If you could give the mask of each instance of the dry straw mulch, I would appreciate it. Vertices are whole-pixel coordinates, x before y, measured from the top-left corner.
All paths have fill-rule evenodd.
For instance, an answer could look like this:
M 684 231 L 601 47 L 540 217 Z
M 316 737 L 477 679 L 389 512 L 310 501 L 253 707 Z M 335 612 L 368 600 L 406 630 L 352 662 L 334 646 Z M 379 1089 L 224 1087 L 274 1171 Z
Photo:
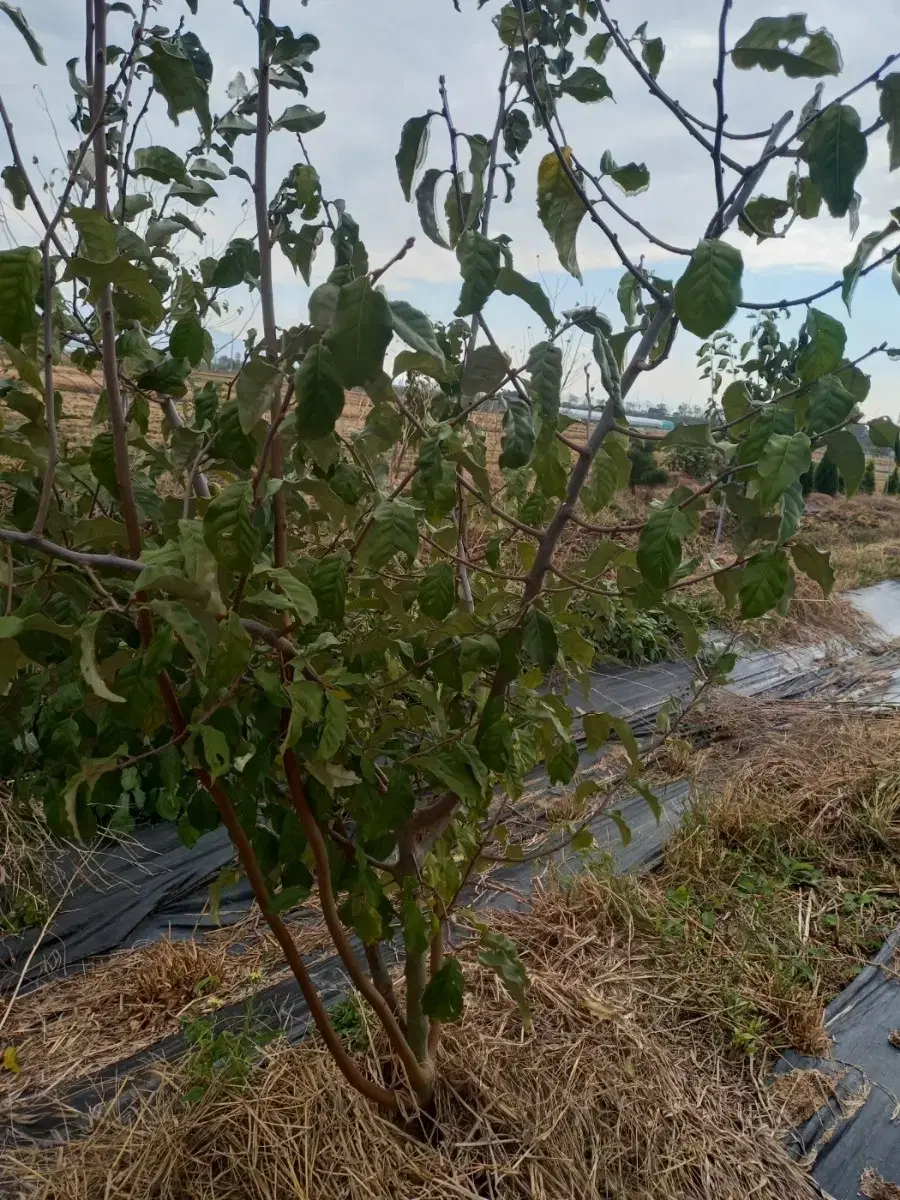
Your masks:
M 706 1021 L 684 1011 L 645 963 L 634 937 L 611 922 L 604 882 L 588 875 L 566 891 L 554 887 L 539 893 L 533 912 L 497 918 L 527 959 L 534 1028 L 526 1035 L 517 1011 L 491 976 L 464 952 L 470 989 L 464 1023 L 445 1031 L 434 1125 L 425 1130 L 389 1120 L 349 1089 L 318 1042 L 277 1049 L 249 1086 L 210 1093 L 197 1105 L 184 1105 L 184 1082 L 174 1076 L 130 1126 L 105 1116 L 89 1137 L 53 1152 L 21 1154 L 0 1161 L 13 1193 L 28 1200 L 273 1200 L 290 1197 L 312 1200 L 450 1200 L 457 1197 L 534 1200 L 583 1200 L 588 1197 L 647 1200 L 807 1200 L 816 1193 L 773 1136 L 776 1108 L 745 1065 L 722 1057 Z M 374 1051 L 369 1054 L 369 1070 L 378 1070 Z

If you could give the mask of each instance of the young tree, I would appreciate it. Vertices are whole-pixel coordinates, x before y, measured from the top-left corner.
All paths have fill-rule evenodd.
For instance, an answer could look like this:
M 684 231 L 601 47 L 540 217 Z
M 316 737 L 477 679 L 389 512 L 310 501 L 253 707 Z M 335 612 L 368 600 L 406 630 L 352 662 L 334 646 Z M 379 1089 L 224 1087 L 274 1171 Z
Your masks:
M 813 490 L 819 493 L 833 496 L 837 495 L 840 489 L 840 478 L 837 466 L 831 457 L 826 453 L 816 465 L 813 476 Z
M 594 658 L 583 597 L 614 595 L 636 609 L 659 608 L 668 592 L 710 576 L 743 618 L 758 618 L 790 597 L 795 569 L 831 587 L 830 559 L 801 537 L 802 477 L 821 446 L 855 489 L 865 469 L 858 442 L 844 427 L 869 384 L 859 363 L 845 360 L 845 327 L 806 296 L 766 303 L 743 299 L 741 250 L 724 236 L 735 227 L 766 237 L 824 209 L 838 219 L 850 212 L 870 138 L 899 137 L 891 59 L 860 84 L 880 90 L 883 118 L 863 132 L 850 88 L 750 135 L 726 127 L 726 69 L 783 71 L 793 79 L 837 76 L 842 60 L 832 37 L 795 16 L 761 18 L 731 44 L 724 2 L 715 64 L 716 110 L 711 122 L 687 113 L 660 83 L 666 48 L 644 26 L 628 37 L 601 0 L 513 0 L 492 14 L 503 51 L 496 112 L 485 133 L 457 129 L 443 78 L 437 107 L 405 122 L 396 161 L 402 195 L 416 203 L 424 234 L 458 259 L 462 287 L 454 319 L 443 327 L 389 292 L 391 267 L 412 245 L 374 266 L 344 200 L 330 200 L 311 153 L 326 115 L 305 104 L 318 39 L 279 23 L 268 0 L 228 7 L 228 19 L 246 21 L 256 46 L 253 70 L 224 86 L 178 2 L 144 0 L 136 20 L 127 5 L 88 0 L 84 81 L 71 63 L 76 140 L 58 191 L 40 191 L 1 99 L 10 156 L 2 180 L 40 237 L 0 254 L 0 333 L 11 368 L 0 384 L 5 612 L 0 617 L 0 773 L 42 800 L 53 828 L 84 839 L 129 804 L 176 823 L 187 843 L 223 822 L 264 915 L 342 1072 L 366 1097 L 395 1110 L 407 1085 L 421 1104 L 432 1097 L 442 1024 L 461 1018 L 465 978 L 445 939 L 469 880 L 487 859 L 524 856 L 501 832 L 529 771 L 543 763 L 551 782 L 569 784 L 579 770 L 572 709 L 541 685 L 551 670 L 581 677 Z M 631 440 L 623 403 L 641 375 L 665 362 L 680 328 L 708 340 L 742 309 L 760 312 L 759 355 L 721 395 L 722 416 L 671 434 L 720 444 L 728 465 L 697 489 L 678 488 L 650 512 L 634 548 L 593 518 L 629 480 Z M 647 167 L 561 141 L 560 118 L 570 104 L 603 102 L 611 91 L 598 66 L 614 51 L 711 162 L 711 201 L 694 247 L 677 247 L 632 216 L 626 199 L 651 184 Z M 578 278 L 577 231 L 585 219 L 601 231 L 623 264 L 618 321 L 586 305 L 557 315 L 541 285 L 516 270 L 512 240 L 494 230 L 498 190 L 533 137 L 547 142 L 538 170 L 538 214 L 565 268 Z M 337 954 L 380 1025 L 400 1071 L 369 1077 L 340 1042 L 282 914 L 315 890 Z M 239 285 L 258 291 L 262 325 L 227 390 L 197 376 L 214 352 L 208 328 Z M 604 397 L 587 441 L 572 440 L 559 413 L 563 337 L 574 329 L 590 337 Z M 56 371 L 63 356 L 103 381 L 90 448 L 65 440 Z M 485 309 L 495 291 L 521 299 L 547 327 L 524 363 L 513 364 L 493 336 Z M 246 188 L 257 228 L 213 258 L 190 248 L 224 187 Z M 723 499 L 734 517 L 737 558 L 697 571 L 681 551 L 705 504 Z M 333 258 L 300 326 L 278 322 L 272 257 L 283 254 L 308 287 L 316 257 L 327 246 Z M 483 955 L 528 1017 L 525 970 L 508 939 L 468 919 Z M 835 286 L 848 303 L 860 278 L 898 258 L 891 226 L 865 240 Z M 197 123 L 197 145 L 185 156 L 144 140 L 144 113 Z M 637 786 L 641 761 L 631 730 L 612 714 L 594 711 L 580 719 L 592 750 L 616 734 L 629 750 Z M 491 473 L 477 408 L 507 390 L 498 471 Z M 684 260 L 678 280 L 658 277 L 625 247 L 631 235 Z M 347 434 L 338 423 L 349 388 L 365 388 L 372 404 L 362 430 Z M 270 138 L 291 139 L 298 160 L 280 183 L 268 177 Z M 758 194 L 775 159 L 796 163 L 784 198 Z M 808 308 L 796 345 L 780 341 L 774 310 Z M 592 553 L 560 563 L 557 551 L 572 530 L 598 538 Z M 44 55 L 20 8 L 3 6 L 39 63 Z M 895 445 L 900 430 L 885 418 L 868 424 L 875 445 Z M 386 967 L 386 949 L 401 946 L 403 999 Z M 395 385 L 413 371 L 436 384 L 412 396 Z
M 890 495 L 896 495 L 900 494 L 900 469 L 896 464 L 885 482 L 884 489 L 885 494 Z
M 875 464 L 874 459 L 869 458 L 866 462 L 862 480 L 860 481 L 859 492 L 863 494 L 871 495 L 875 493 L 876 487 Z
M 658 463 L 652 440 L 632 441 L 628 451 L 628 458 L 630 462 L 630 485 L 633 492 L 637 486 L 646 486 L 661 485 L 667 483 L 669 479 L 669 472 Z

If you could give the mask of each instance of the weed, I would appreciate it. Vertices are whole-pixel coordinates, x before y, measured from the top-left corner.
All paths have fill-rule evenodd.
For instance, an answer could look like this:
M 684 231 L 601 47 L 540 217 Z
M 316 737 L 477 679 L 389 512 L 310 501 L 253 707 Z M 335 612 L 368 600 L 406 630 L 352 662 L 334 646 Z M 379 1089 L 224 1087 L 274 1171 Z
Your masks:
M 363 1052 L 368 1048 L 370 1040 L 366 1021 L 361 1002 L 353 995 L 345 999 L 337 1002 L 328 1010 L 333 1028 L 350 1049 L 356 1052 Z
M 191 1047 L 182 1064 L 184 1079 L 187 1086 L 183 1098 L 185 1104 L 196 1104 L 214 1088 L 234 1089 L 244 1086 L 262 1057 L 262 1050 L 280 1035 L 276 1031 L 259 1029 L 249 1009 L 243 1027 L 236 1031 L 227 1028 L 217 1029 L 215 1021 L 208 1017 L 197 1018 L 183 1025 L 183 1031 Z

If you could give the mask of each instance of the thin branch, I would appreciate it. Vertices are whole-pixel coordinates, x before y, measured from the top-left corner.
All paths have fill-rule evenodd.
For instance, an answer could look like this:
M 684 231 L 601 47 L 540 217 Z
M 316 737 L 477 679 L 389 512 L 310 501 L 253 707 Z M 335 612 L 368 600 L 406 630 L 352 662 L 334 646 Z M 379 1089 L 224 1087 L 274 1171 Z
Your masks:
M 272 266 L 272 242 L 268 218 L 267 166 L 270 128 L 270 64 L 264 36 L 264 25 L 270 18 L 271 0 L 259 0 L 257 119 L 253 185 L 260 266 L 259 290 L 264 342 L 268 361 L 273 364 L 278 362 L 279 350 L 274 304 L 274 290 Z M 286 498 L 282 489 L 273 497 L 274 531 L 274 560 L 277 567 L 284 567 L 287 562 L 287 533 Z M 273 396 L 270 414 L 273 430 L 270 451 L 272 478 L 281 478 L 284 470 L 284 452 L 282 440 L 277 431 L 281 406 L 280 387 Z
M 761 131 L 749 133 L 735 133 L 723 129 L 723 137 L 728 140 L 739 141 L 752 141 L 765 139 L 770 135 L 770 128 Z M 717 126 L 704 121 L 691 113 L 678 101 L 673 101 L 675 107 L 679 109 L 687 119 L 694 123 L 698 128 L 714 134 L 716 132 Z
M 503 66 L 498 87 L 499 100 L 495 124 L 491 140 L 485 188 L 485 196 L 480 225 L 480 230 L 483 236 L 488 235 L 496 178 L 498 150 L 507 113 L 506 97 L 509 73 L 512 61 L 514 50 L 510 48 Z
M 371 272 L 370 277 L 370 283 L 374 285 L 392 266 L 403 259 L 415 245 L 416 237 L 410 236 L 406 240 L 400 250 L 395 254 L 380 268 Z
M 331 881 L 331 870 L 325 840 L 309 805 L 298 763 L 293 750 L 287 750 L 282 757 L 292 805 L 312 851 L 316 869 L 316 877 L 323 916 L 336 949 L 356 988 L 376 1012 L 395 1051 L 402 1062 L 413 1087 L 418 1091 L 427 1087 L 431 1080 L 411 1049 L 389 1005 L 363 969 L 352 947 L 339 915 Z
M 647 70 L 622 34 L 617 23 L 611 20 L 605 6 L 604 0 L 596 0 L 601 21 L 611 35 L 617 47 L 651 92 L 669 109 L 690 135 L 696 141 L 709 153 L 713 153 L 713 145 L 686 116 L 683 109 L 669 96 Z M 743 166 L 723 153 L 720 160 L 731 169 L 742 175 L 744 171 Z
M 137 66 L 136 61 L 133 56 L 127 77 L 122 101 L 123 115 L 119 133 L 119 151 L 117 169 L 117 188 L 121 202 L 124 191 L 126 172 L 126 135 L 129 116 L 128 112 Z M 134 40 L 139 42 L 143 37 L 150 6 L 151 0 L 142 0 L 142 7 Z M 124 209 L 121 216 L 124 220 Z
M 528 81 L 528 90 L 532 103 L 555 153 L 560 166 L 589 217 L 602 231 L 627 271 L 661 304 L 665 296 L 631 260 L 625 252 L 615 232 L 597 212 L 595 206 L 586 194 L 583 185 L 564 152 L 537 88 L 531 55 L 529 38 L 523 0 L 515 0 L 518 11 L 522 38 L 525 49 L 525 59 Z
M 609 192 L 601 185 L 600 178 L 587 169 L 579 158 L 573 154 L 573 163 L 591 182 L 597 190 L 603 203 L 607 204 L 619 217 L 634 228 L 651 242 L 667 252 L 676 256 L 691 257 L 693 253 L 691 249 L 680 247 L 668 242 L 654 234 L 613 199 Z
M 717 202 L 720 212 L 724 207 L 724 176 L 722 162 L 722 148 L 724 128 L 727 118 L 725 111 L 724 76 L 727 51 L 726 40 L 728 15 L 732 5 L 732 0 L 723 0 L 718 29 L 718 58 L 717 71 L 714 83 L 717 106 L 717 115 L 712 156 Z
M 843 286 L 843 280 L 837 280 L 832 284 L 817 291 L 802 297 L 790 300 L 782 300 L 772 303 L 748 302 L 741 302 L 738 307 L 750 310 L 776 310 L 811 304 L 814 301 L 832 293 Z M 900 244 L 884 253 L 877 259 L 859 272 L 858 279 L 866 276 L 886 263 L 897 258 L 900 253 Z
M 44 378 L 45 422 L 48 438 L 47 461 L 44 471 L 41 493 L 36 516 L 31 532 L 34 536 L 41 537 L 45 528 L 53 495 L 54 483 L 58 457 L 58 439 L 55 406 L 53 351 L 53 303 L 54 275 L 50 260 L 48 239 L 44 238 L 42 252 L 42 267 L 44 279 L 43 298 Z

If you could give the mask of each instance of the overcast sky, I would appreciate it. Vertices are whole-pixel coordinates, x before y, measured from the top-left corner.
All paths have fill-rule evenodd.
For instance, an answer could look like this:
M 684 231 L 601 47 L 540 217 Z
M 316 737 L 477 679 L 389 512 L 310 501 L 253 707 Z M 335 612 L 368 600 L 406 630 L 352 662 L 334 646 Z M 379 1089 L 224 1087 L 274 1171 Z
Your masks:
M 273 19 L 316 34 L 322 42 L 310 80 L 310 106 L 327 111 L 327 123 L 306 139 L 328 197 L 342 196 L 360 225 L 374 265 L 388 258 L 411 233 L 417 246 L 385 279 L 389 291 L 429 311 L 435 319 L 450 319 L 458 294 L 457 261 L 421 235 L 414 206 L 403 202 L 393 161 L 403 120 L 437 106 L 437 75 L 446 74 L 455 121 L 463 132 L 491 134 L 502 51 L 490 21 L 501 0 L 477 10 L 475 0 L 461 0 L 461 15 L 449 0 L 309 0 L 273 0 Z M 607 148 L 617 161 L 645 161 L 652 175 L 649 191 L 626 203 L 634 216 L 673 245 L 695 245 L 716 205 L 711 160 L 613 51 L 603 68 L 616 99 L 586 106 L 567 99 L 560 108 L 568 139 L 585 163 L 596 165 Z M 83 5 L 73 0 L 18 0 L 46 50 L 49 67 L 39 68 L 6 21 L 0 32 L 0 86 L 23 148 L 46 180 L 76 139 L 68 120 L 73 103 L 63 64 L 83 51 Z M 614 295 L 621 268 L 601 233 L 585 221 L 578 239 L 584 286 L 564 273 L 535 213 L 535 166 L 547 147 L 536 135 L 520 166 L 513 204 L 495 206 L 491 232 L 510 234 L 517 268 L 542 279 L 557 309 L 596 301 L 620 322 Z M 691 112 L 714 120 L 714 77 L 719 0 L 610 0 L 610 10 L 628 29 L 646 18 L 650 33 L 667 43 L 660 83 Z M 854 253 L 847 220 L 797 222 L 787 239 L 756 244 L 736 233 L 745 260 L 744 299 L 765 301 L 802 296 L 834 280 Z M 879 0 L 810 0 L 808 24 L 829 28 L 842 50 L 845 74 L 826 83 L 826 100 L 862 78 L 900 47 L 900 5 Z M 238 69 L 249 75 L 255 57 L 252 28 L 231 0 L 199 0 L 199 15 L 191 17 L 183 0 L 162 0 L 159 19 L 174 24 L 183 13 L 214 59 L 213 112 L 226 109 L 225 88 Z M 762 130 L 788 110 L 799 113 L 814 84 L 756 70 L 741 73 L 729 67 L 725 83 L 729 130 Z M 847 353 L 854 357 L 880 341 L 900 346 L 900 301 L 885 270 L 861 281 L 854 303 Z M 643 402 L 703 402 L 706 391 L 693 366 L 697 340 L 681 332 L 670 364 L 643 378 L 637 393 Z M 900 203 L 900 171 L 890 176 L 884 131 L 871 138 L 868 165 L 857 185 L 863 196 L 859 237 L 885 224 L 889 208 Z M 209 233 L 201 253 L 219 253 L 236 230 L 251 234 L 247 185 L 234 178 L 221 186 L 213 212 L 199 219 Z M 520 302 L 498 296 L 489 301 L 486 317 L 501 342 L 516 356 L 541 336 L 540 323 Z M 286 261 L 275 256 L 279 322 L 286 325 L 305 317 L 308 290 Z M 880 358 L 871 364 L 873 383 L 868 415 L 900 413 L 899 365 Z M 144 124 L 136 144 L 191 145 L 196 127 L 189 113 L 175 130 L 159 106 Z M 758 16 L 792 12 L 785 3 L 735 0 L 728 42 L 736 40 Z M 627 229 L 622 243 L 634 258 L 645 252 L 659 274 L 677 277 L 685 260 L 665 261 L 660 252 Z M 271 140 L 271 185 L 275 187 L 297 156 L 293 135 L 280 133 Z M 3 194 L 1 239 L 8 244 L 36 240 Z M 216 339 L 254 323 L 252 301 L 245 297 Z M 448 166 L 447 142 L 435 122 L 428 164 Z M 782 196 L 789 163 L 772 168 L 760 191 Z M 866 125 L 877 115 L 877 96 L 872 87 L 854 98 Z M 131 18 L 112 15 L 110 40 L 127 44 Z M 731 142 L 728 151 L 745 162 L 760 143 Z M 294 93 L 276 92 L 273 112 L 300 98 Z M 240 139 L 236 161 L 249 165 L 250 139 Z M 820 304 L 846 319 L 839 295 Z M 750 322 L 740 314 L 731 326 L 742 337 Z M 325 248 L 319 264 L 327 272 L 330 248 Z M 10 160 L 3 144 L 0 165 Z

